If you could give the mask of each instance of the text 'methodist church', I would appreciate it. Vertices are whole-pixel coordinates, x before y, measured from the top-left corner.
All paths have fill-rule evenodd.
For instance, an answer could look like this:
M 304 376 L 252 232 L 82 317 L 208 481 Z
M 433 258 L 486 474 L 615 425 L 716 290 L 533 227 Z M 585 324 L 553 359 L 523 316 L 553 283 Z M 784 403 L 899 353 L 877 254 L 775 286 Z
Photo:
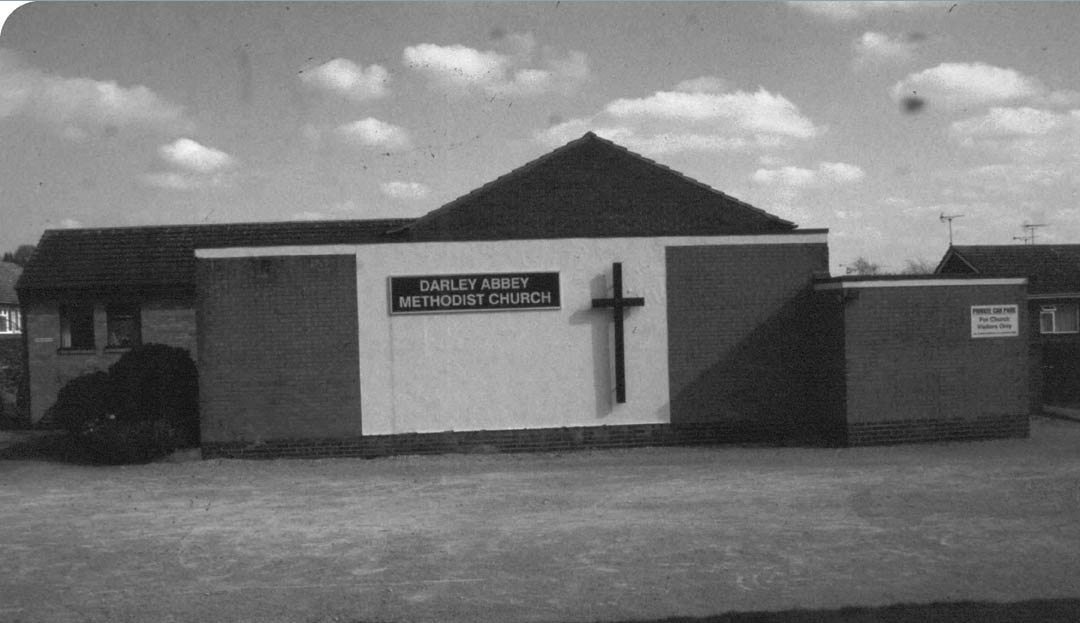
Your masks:
M 975 276 L 911 278 L 829 278 L 826 230 L 803 229 L 589 133 L 419 218 L 111 228 L 46 231 L 18 286 L 25 317 L 33 420 L 42 419 L 67 379 L 108 365 L 133 344 L 155 342 L 187 347 L 199 365 L 202 453 L 208 456 L 373 456 L 401 453 L 746 442 L 864 444 L 1027 435 L 1029 411 L 1026 280 Z

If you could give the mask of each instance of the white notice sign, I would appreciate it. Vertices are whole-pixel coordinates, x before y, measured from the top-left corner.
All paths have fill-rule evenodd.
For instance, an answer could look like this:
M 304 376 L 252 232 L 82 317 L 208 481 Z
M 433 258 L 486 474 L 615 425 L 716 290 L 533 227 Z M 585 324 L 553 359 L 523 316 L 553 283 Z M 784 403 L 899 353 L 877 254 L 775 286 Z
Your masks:
M 971 307 L 971 338 L 977 338 L 1019 336 L 1019 316 L 1018 305 L 1012 304 L 1010 305 L 983 305 Z

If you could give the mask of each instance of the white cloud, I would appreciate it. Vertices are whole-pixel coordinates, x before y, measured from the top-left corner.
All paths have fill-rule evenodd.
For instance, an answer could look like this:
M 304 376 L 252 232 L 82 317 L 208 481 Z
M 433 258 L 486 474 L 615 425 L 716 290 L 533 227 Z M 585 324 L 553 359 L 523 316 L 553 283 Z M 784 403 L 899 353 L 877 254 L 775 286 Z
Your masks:
M 1080 176 L 1080 110 L 1060 112 L 1028 107 L 1006 108 L 991 108 L 986 114 L 951 123 L 949 130 L 950 137 L 966 148 L 984 150 L 1015 163 L 1023 163 L 1040 169 L 1049 167 Z
M 199 174 L 208 174 L 231 168 L 236 164 L 235 158 L 224 152 L 213 148 L 204 146 L 193 140 L 186 138 L 180 138 L 172 143 L 164 145 L 159 148 L 159 154 L 166 161 L 182 169 Z
M 812 138 L 820 132 L 810 120 L 801 114 L 796 106 L 781 95 L 774 95 L 760 87 L 757 92 L 707 93 L 701 92 L 689 93 L 680 91 L 658 92 L 649 97 L 634 99 L 620 99 L 610 103 L 604 110 L 615 118 L 649 118 L 687 122 L 708 122 L 732 129 L 744 130 L 750 133 L 799 138 Z
M 300 81 L 312 88 L 340 95 L 358 101 L 383 97 L 388 94 L 389 73 L 385 68 L 377 64 L 373 64 L 366 68 L 344 58 L 336 58 L 300 73 Z
M 858 166 L 846 163 L 836 162 L 820 162 L 817 169 L 809 169 L 793 166 L 786 166 L 775 169 L 762 168 L 755 171 L 750 179 L 757 184 L 767 186 L 776 186 L 788 188 L 817 188 L 834 185 L 854 183 L 866 177 L 864 171 Z
M 918 45 L 916 38 L 909 36 L 894 37 L 883 33 L 870 31 L 863 34 L 853 44 L 856 67 L 887 63 L 900 63 L 912 60 Z
M 346 141 L 368 147 L 396 150 L 404 150 L 410 148 L 411 142 L 408 132 L 404 128 L 369 117 L 361 120 L 339 126 L 336 130 L 337 135 Z
M 946 11 L 950 5 L 946 3 L 930 2 L 912 2 L 883 0 L 877 1 L 797 1 L 788 2 L 788 6 L 835 21 L 842 22 L 859 20 L 875 14 L 905 12 L 932 9 Z
M 762 88 L 754 92 L 738 91 L 716 92 L 726 84 L 718 78 L 704 77 L 680 82 L 674 91 L 661 91 L 645 97 L 615 99 L 593 116 L 569 120 L 533 134 L 536 140 L 547 145 L 559 145 L 590 131 L 621 144 L 632 150 L 653 155 L 667 153 L 692 151 L 715 152 L 782 147 L 794 140 L 807 140 L 825 132 L 800 112 L 797 106 L 779 94 L 773 94 Z
M 220 150 L 205 146 L 189 138 L 181 138 L 171 143 L 160 146 L 158 150 L 159 156 L 171 166 L 174 170 L 150 172 L 142 176 L 142 182 L 150 187 L 179 191 L 190 191 L 215 188 L 222 188 L 230 186 L 234 178 L 233 170 L 238 164 L 235 158 Z
M 1075 121 L 1075 115 L 1056 113 L 1052 111 L 1027 107 L 1013 108 L 994 107 L 984 115 L 954 122 L 950 126 L 949 131 L 951 136 L 962 139 L 983 138 L 998 138 L 1016 136 L 1032 136 L 1043 135 L 1065 128 L 1071 121 Z
M 865 173 L 859 166 L 846 163 L 836 162 L 823 162 L 819 165 L 819 169 L 824 179 L 829 182 L 842 183 L 851 183 L 859 181 L 865 177 Z
M 58 227 L 62 229 L 75 229 L 82 228 L 83 226 L 82 222 L 78 220 L 70 218 L 65 218 L 58 223 Z
M 586 79 L 589 74 L 586 54 L 576 51 L 560 54 L 550 48 L 538 48 L 531 33 L 512 33 L 502 37 L 501 42 L 506 51 L 480 50 L 458 44 L 446 46 L 424 43 L 408 47 L 404 50 L 403 59 L 406 65 L 427 77 L 432 84 L 440 88 L 459 89 L 478 89 L 490 95 L 530 95 L 559 90 L 567 91 Z
M 140 85 L 124 87 L 113 81 L 99 81 L 87 78 L 71 78 L 54 75 L 23 65 L 14 55 L 0 51 L 0 120 L 18 115 L 54 126 L 65 137 L 80 140 L 87 138 L 92 134 L 113 132 L 122 127 L 133 126 L 173 131 L 188 131 L 193 125 L 184 117 L 183 108 L 164 99 L 147 87 Z
M 404 51 L 404 62 L 410 67 L 443 84 L 455 86 L 483 85 L 496 83 L 505 79 L 506 69 L 510 62 L 508 57 L 493 51 L 481 51 L 461 45 L 442 46 L 434 44 L 425 43 L 408 47 Z
M 1038 80 L 1028 77 L 1013 69 L 996 67 L 982 63 L 944 63 L 935 67 L 911 74 L 893 86 L 891 93 L 896 100 L 914 96 L 926 101 L 931 105 L 937 105 L 949 109 L 959 109 L 970 106 L 996 104 L 1048 95 L 1045 88 Z
M 417 182 L 391 181 L 380 185 L 381 191 L 387 196 L 395 199 L 412 200 L 425 198 L 429 194 L 430 190 L 425 184 Z

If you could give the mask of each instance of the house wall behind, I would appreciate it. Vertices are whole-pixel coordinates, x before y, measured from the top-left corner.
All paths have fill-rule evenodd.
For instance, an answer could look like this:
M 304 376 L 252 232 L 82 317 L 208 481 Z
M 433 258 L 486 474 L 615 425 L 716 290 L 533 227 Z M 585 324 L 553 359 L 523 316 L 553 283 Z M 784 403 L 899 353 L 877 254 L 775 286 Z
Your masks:
M 1080 404 L 1080 333 L 1041 334 L 1040 313 L 1043 305 L 1075 305 L 1079 302 L 1077 298 L 1043 299 L 1039 298 L 1029 301 L 1029 319 L 1031 351 L 1032 380 L 1035 391 L 1033 398 L 1033 405 L 1037 410 L 1043 405 L 1071 406 Z
M 61 349 L 59 301 L 32 301 L 24 304 L 29 370 L 30 413 L 32 422 L 39 422 L 55 402 L 58 392 L 69 380 L 86 373 L 106 369 L 124 353 L 126 349 L 107 349 L 105 302 L 94 302 L 94 317 L 95 349 L 82 351 L 65 351 Z M 142 343 L 161 343 L 187 349 L 193 358 L 197 357 L 195 342 L 196 329 L 192 302 L 184 300 L 159 300 L 141 303 Z

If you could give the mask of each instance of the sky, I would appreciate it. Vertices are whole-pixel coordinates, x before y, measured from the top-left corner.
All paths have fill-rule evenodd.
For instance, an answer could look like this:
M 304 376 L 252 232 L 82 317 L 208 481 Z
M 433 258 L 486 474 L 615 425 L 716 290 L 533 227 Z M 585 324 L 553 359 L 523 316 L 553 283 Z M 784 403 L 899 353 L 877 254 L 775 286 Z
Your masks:
M 830 269 L 840 275 L 859 257 L 897 272 L 913 261 L 934 265 L 948 248 L 948 229 L 941 216 L 952 216 L 955 244 L 1021 244 L 1031 223 L 1038 243 L 1080 243 L 1080 36 L 1080 3 L 552 2 L 541 3 L 398 2 L 146 3 L 0 3 L 13 10 L 0 32 L 0 251 L 35 242 L 47 228 L 420 216 L 589 131 L 805 228 L 829 229 Z

